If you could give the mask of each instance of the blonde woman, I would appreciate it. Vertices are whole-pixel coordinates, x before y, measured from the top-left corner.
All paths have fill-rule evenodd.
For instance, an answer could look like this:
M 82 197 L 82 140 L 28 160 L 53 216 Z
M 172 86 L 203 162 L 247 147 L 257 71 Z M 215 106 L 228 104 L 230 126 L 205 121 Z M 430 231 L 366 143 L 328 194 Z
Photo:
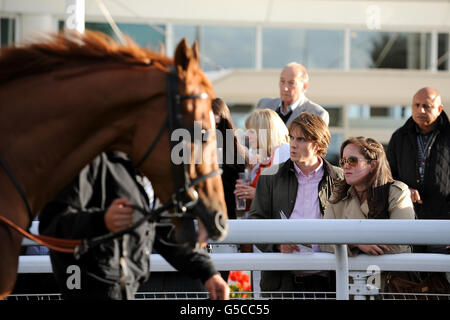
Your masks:
M 249 185 L 245 184 L 239 179 L 236 184 L 235 194 L 239 198 L 247 200 L 246 213 L 248 211 L 255 196 L 256 186 L 260 175 L 272 174 L 276 172 L 274 168 L 279 169 L 274 165 L 284 162 L 289 159 L 289 133 L 287 127 L 276 112 L 270 109 L 255 109 L 246 120 L 246 126 L 249 143 L 248 161 L 251 172 Z M 259 285 L 261 275 L 261 271 L 252 271 L 253 289 L 256 298 L 258 298 L 260 290 Z M 250 244 L 242 244 L 240 248 L 240 252 L 259 252 L 258 248 Z
M 243 184 L 238 180 L 236 187 L 235 193 L 239 198 L 248 200 L 249 204 L 253 200 L 255 193 L 257 181 L 263 169 L 270 167 L 275 164 L 281 163 L 289 159 L 289 133 L 287 127 L 276 112 L 270 109 L 256 109 L 248 117 L 245 124 L 248 133 L 249 143 L 249 167 L 251 168 L 250 181 L 250 185 Z M 264 170 L 265 174 L 270 174 L 272 170 Z

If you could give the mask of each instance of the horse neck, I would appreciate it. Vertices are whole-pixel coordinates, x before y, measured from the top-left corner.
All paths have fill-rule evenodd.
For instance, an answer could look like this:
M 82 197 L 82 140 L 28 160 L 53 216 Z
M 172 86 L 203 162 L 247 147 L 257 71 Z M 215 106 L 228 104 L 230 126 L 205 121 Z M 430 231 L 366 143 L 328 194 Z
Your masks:
M 131 69 L 116 68 L 56 81 L 54 74 L 32 81 L 25 81 L 23 86 L 16 94 L 27 89 L 28 101 L 35 101 L 32 105 L 19 98 L 16 116 L 21 112 L 27 116 L 20 121 L 12 121 L 20 124 L 15 132 L 5 133 L 6 137 L 5 144 L 0 145 L 0 154 L 4 156 L 25 192 L 35 213 L 75 176 L 87 164 L 97 155 L 103 151 L 113 149 L 130 153 L 132 138 L 138 121 L 148 109 L 153 97 L 165 91 L 165 77 L 164 72 L 140 68 Z

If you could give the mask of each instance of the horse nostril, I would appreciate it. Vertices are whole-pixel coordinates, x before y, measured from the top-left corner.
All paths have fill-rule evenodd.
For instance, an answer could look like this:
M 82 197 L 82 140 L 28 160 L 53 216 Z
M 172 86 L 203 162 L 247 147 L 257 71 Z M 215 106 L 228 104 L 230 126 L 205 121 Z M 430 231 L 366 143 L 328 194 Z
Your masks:
M 216 211 L 215 214 L 215 225 L 218 231 L 219 231 L 218 238 L 217 240 L 222 240 L 226 237 L 228 230 L 228 220 L 224 212 L 220 211 Z

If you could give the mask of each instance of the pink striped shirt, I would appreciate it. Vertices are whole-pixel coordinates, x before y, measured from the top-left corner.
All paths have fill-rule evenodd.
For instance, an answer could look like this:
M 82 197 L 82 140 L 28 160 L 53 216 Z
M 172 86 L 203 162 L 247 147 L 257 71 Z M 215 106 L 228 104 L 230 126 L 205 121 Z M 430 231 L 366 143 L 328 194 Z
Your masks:
M 305 175 L 298 166 L 294 162 L 294 166 L 298 182 L 298 190 L 294 208 L 290 216 L 290 219 L 321 219 L 320 204 L 318 194 L 318 186 L 324 174 L 323 163 L 322 159 L 319 157 L 320 165 L 315 170 L 308 175 Z M 320 252 L 319 245 L 312 245 L 313 250 L 316 252 Z

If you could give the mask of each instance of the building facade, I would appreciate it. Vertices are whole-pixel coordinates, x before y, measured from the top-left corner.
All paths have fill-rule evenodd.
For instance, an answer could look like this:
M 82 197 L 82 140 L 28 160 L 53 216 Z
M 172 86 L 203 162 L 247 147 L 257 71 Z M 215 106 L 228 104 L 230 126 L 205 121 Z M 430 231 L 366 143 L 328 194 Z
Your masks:
M 228 103 L 237 126 L 243 127 L 245 118 L 261 97 L 278 97 L 278 79 L 281 68 L 290 61 L 297 61 L 305 65 L 310 73 L 310 87 L 307 92 L 309 98 L 325 107 L 330 112 L 330 129 L 333 135 L 328 157 L 334 161 L 341 142 L 348 137 L 361 135 L 373 137 L 386 144 L 394 130 L 402 125 L 411 113 L 410 106 L 413 94 L 422 87 L 430 86 L 440 90 L 446 110 L 450 111 L 450 65 L 449 61 L 450 35 L 450 1 L 436 0 L 425 1 L 405 0 L 364 1 L 360 0 L 244 0 L 167 0 L 163 2 L 155 0 L 84 0 L 85 28 L 106 32 L 114 37 L 119 37 L 106 17 L 109 13 L 122 33 L 129 35 L 141 45 L 160 50 L 162 43 L 167 54 L 172 55 L 178 42 L 184 37 L 190 42 L 199 41 L 202 66 L 213 82 L 216 94 Z M 73 17 L 72 6 L 80 0 L 0 0 L 0 29 L 2 46 L 34 39 L 41 33 L 61 31 Z

